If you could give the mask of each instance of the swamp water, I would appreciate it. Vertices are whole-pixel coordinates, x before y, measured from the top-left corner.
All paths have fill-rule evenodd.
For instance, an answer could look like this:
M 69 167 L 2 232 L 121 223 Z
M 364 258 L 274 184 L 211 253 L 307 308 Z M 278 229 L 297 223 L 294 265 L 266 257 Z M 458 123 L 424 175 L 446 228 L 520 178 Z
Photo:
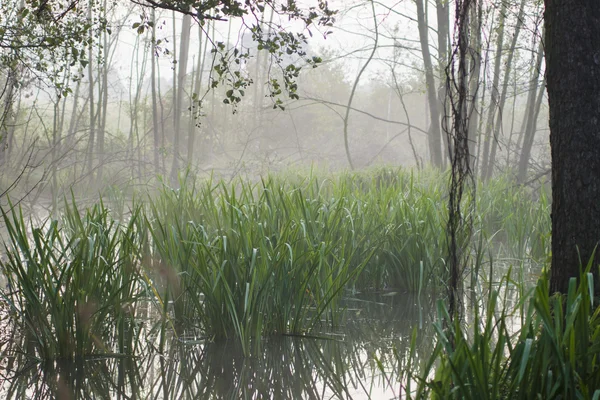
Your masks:
M 67 399 L 342 399 L 386 399 L 399 398 L 407 379 L 398 376 L 403 355 L 409 352 L 413 329 L 417 328 L 416 348 L 418 358 L 426 358 L 433 347 L 433 300 L 424 296 L 420 300 L 407 294 L 388 292 L 381 294 L 360 295 L 345 300 L 346 314 L 345 324 L 334 331 L 312 333 L 310 337 L 288 336 L 266 338 L 259 353 L 251 357 L 244 357 L 235 344 L 202 342 L 192 337 L 163 338 L 163 345 L 159 336 L 138 339 L 141 355 L 133 357 L 110 357 L 84 360 L 77 362 L 53 362 L 48 365 L 43 365 L 23 354 L 15 352 L 10 332 L 3 332 L 2 360 L 0 367 L 2 386 L 0 397 L 10 399 L 44 399 L 48 398 Z
M 150 207 L 132 208 L 131 215 L 117 223 L 102 204 L 81 212 L 73 206 L 67 208 L 60 225 L 51 221 L 41 231 L 14 213 L 6 220 L 14 250 L 2 262 L 12 286 L 2 293 L 3 321 L 0 325 L 0 398 L 131 399 L 393 399 L 415 388 L 415 377 L 434 349 L 437 308 L 428 290 L 444 286 L 445 234 L 441 190 L 404 174 L 394 175 L 387 189 L 379 188 L 379 181 L 341 180 L 335 185 L 325 186 L 313 178 L 302 190 L 265 182 L 260 187 L 211 185 L 179 191 L 165 190 Z M 474 250 L 475 272 L 465 276 L 465 286 L 474 284 L 470 276 L 482 276 L 476 302 L 466 301 L 466 326 L 475 325 L 469 315 L 482 315 L 487 303 L 486 281 L 500 282 L 506 270 L 487 271 L 486 253 L 513 258 L 505 263 L 520 266 L 541 240 L 548 224 L 544 207 L 500 207 L 496 201 L 489 203 L 478 222 L 479 241 Z M 376 295 L 350 295 L 349 287 L 366 291 L 389 285 L 403 288 L 396 293 L 386 292 Z M 239 343 L 263 335 L 259 350 L 240 349 Z M 193 329 L 220 340 L 213 342 L 188 332 Z M 311 337 L 280 335 L 286 332 L 310 332 Z M 496 252 L 488 245 L 498 240 L 504 250 Z M 424 289 L 418 298 L 403 293 Z M 524 282 L 524 269 L 515 282 Z M 51 361 L 76 358 L 77 362 Z M 340 317 L 339 308 L 345 309 L 345 318 Z M 508 196 L 488 196 L 492 199 L 504 199 Z M 91 353 L 95 358 L 77 359 Z M 172 311 L 167 305 L 176 298 Z M 513 250 L 512 242 L 523 244 Z

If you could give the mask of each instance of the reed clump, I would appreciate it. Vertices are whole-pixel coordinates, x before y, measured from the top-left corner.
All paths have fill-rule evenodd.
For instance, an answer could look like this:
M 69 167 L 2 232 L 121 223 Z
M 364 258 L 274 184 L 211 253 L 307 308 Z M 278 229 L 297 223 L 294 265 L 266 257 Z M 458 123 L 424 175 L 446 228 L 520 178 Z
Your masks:
M 110 218 L 102 202 L 80 213 L 74 203 L 66 204 L 62 220 L 46 220 L 37 228 L 26 222 L 22 214 L 17 211 L 3 215 L 9 239 L 5 242 L 6 260 L 2 262 L 2 269 L 8 281 L 7 289 L 0 291 L 1 296 L 9 305 L 14 316 L 15 327 L 25 338 L 25 344 L 31 356 L 44 360 L 83 358 L 90 355 L 118 355 L 132 352 L 134 339 L 139 331 L 137 323 L 134 318 L 136 303 L 142 291 L 138 283 L 138 266 L 140 259 L 139 227 L 140 209 L 134 210 L 128 223 L 120 224 Z
M 438 319 L 434 324 L 437 334 L 437 346 L 428 360 L 412 360 L 413 365 L 420 365 L 419 372 L 405 371 L 419 385 L 415 392 L 407 394 L 407 398 L 464 399 L 600 399 L 600 309 L 594 296 L 594 279 L 591 262 L 580 273 L 579 277 L 570 279 L 568 294 L 549 295 L 549 277 L 544 273 L 534 288 L 525 292 L 518 281 L 511 279 L 510 271 L 497 288 L 491 288 L 486 297 L 483 310 L 474 310 L 472 319 L 466 324 L 456 319 L 452 323 L 443 302 L 438 304 Z M 517 292 L 516 301 L 510 305 L 510 291 Z
M 143 329 L 136 312 L 152 303 L 160 321 L 150 330 L 184 335 L 191 330 L 203 340 L 231 340 L 241 345 L 245 355 L 250 354 L 266 335 L 303 335 L 320 327 L 333 327 L 343 321 L 342 297 L 349 292 L 391 289 L 413 293 L 441 288 L 446 280 L 446 175 L 433 171 L 416 172 L 400 169 L 378 169 L 372 171 L 334 175 L 272 175 L 257 181 L 239 178 L 229 182 L 183 177 L 177 190 L 166 186 L 143 201 L 140 195 L 129 203 L 119 196 L 115 211 L 102 202 L 80 211 L 73 200 L 66 202 L 60 217 L 35 226 L 17 211 L 3 215 L 8 234 L 2 269 L 11 285 L 0 293 L 13 310 L 15 325 L 34 342 L 36 356 L 41 359 L 72 358 L 95 354 L 131 354 Z M 547 203 L 521 201 L 527 194 L 513 189 L 505 182 L 480 187 L 477 194 L 485 199 L 473 221 L 480 238 L 502 238 L 502 246 L 526 258 L 545 249 Z

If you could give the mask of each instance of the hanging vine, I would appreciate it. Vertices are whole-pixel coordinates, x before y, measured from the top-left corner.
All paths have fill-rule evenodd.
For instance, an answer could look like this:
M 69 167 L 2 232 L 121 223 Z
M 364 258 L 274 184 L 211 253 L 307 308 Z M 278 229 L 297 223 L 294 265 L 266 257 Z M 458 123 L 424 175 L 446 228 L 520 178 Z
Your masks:
M 477 89 L 470 90 L 470 80 L 475 79 L 472 73 L 476 61 L 470 43 L 470 28 L 469 19 L 471 14 L 470 10 L 476 6 L 476 0 L 456 0 L 454 42 L 452 54 L 446 69 L 446 83 L 448 108 L 442 122 L 442 127 L 448 139 L 451 173 L 449 189 L 449 216 L 447 229 L 449 252 L 448 266 L 449 270 L 449 283 L 448 287 L 449 311 L 452 318 L 460 316 L 460 292 L 461 281 L 468 259 L 468 243 L 471 237 L 472 229 L 471 212 L 475 205 L 475 183 L 471 168 L 471 157 L 469 149 L 469 119 L 474 110 Z

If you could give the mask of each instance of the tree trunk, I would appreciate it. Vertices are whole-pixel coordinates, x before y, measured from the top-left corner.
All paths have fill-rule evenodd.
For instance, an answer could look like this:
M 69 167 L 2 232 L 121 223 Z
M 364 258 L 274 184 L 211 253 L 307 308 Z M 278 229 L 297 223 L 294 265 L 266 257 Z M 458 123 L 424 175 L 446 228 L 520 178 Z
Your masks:
M 500 69 L 502 60 L 504 32 L 505 28 L 505 21 L 507 9 L 507 2 L 503 2 L 500 11 L 498 30 L 494 62 L 494 67 L 493 80 L 491 90 L 492 91 L 490 103 L 488 111 L 487 121 L 483 138 L 483 156 L 481 164 L 481 175 L 482 179 L 485 179 L 489 165 L 489 157 L 492 128 L 493 128 L 494 118 L 497 107 L 499 92 L 498 90 L 500 78 Z
M 180 143 L 181 141 L 181 120 L 183 96 L 183 89 L 185 82 L 186 73 L 189 50 L 191 22 L 191 18 L 188 14 L 183 16 L 180 40 L 179 58 L 177 61 L 177 73 L 176 94 L 174 98 L 175 102 L 173 109 L 174 127 L 174 136 L 173 147 L 174 151 L 172 168 L 171 173 L 171 181 L 174 185 L 177 180 L 177 176 L 179 169 L 179 162 L 181 155 Z
M 89 133 L 88 150 L 87 155 L 88 159 L 87 168 L 90 181 L 93 185 L 94 181 L 93 176 L 93 165 L 95 137 L 95 116 L 94 91 L 93 61 L 94 57 L 93 50 L 93 32 L 91 29 L 90 34 L 90 43 L 88 49 L 88 68 L 89 90 Z M 88 7 L 88 18 L 90 25 L 92 22 L 92 17 L 93 1 L 90 0 Z
M 66 145 L 69 149 L 75 145 L 75 133 L 78 127 L 79 116 L 78 105 L 79 98 L 80 96 L 81 80 L 80 77 L 77 81 L 75 91 L 73 97 L 73 102 L 72 109 L 66 141 Z M 81 68 L 78 72 L 78 76 L 82 76 L 82 71 Z
M 536 124 L 540 109 L 544 88 L 542 87 L 538 96 L 539 77 L 541 73 L 543 54 L 543 43 L 540 42 L 538 50 L 536 63 L 534 69 L 530 85 L 530 91 L 528 96 L 526 112 L 523 125 L 521 129 L 521 133 L 523 137 L 522 145 L 522 149 L 520 154 L 518 170 L 518 182 L 523 183 L 527 176 L 529 161 L 534 140 Z
M 493 174 L 495 163 L 496 153 L 498 145 L 499 136 L 503 121 L 503 117 L 510 77 L 511 70 L 517 43 L 524 17 L 524 9 L 526 0 L 521 0 L 521 3 L 519 13 L 517 17 L 513 39 L 507 53 L 507 57 L 501 94 L 497 109 L 498 111 L 493 129 L 493 140 L 489 158 L 488 167 L 486 173 L 485 180 L 489 180 Z
M 14 130 L 16 120 L 14 116 L 13 104 L 17 85 L 16 72 L 15 70 L 9 70 L 8 75 L 0 93 L 0 99 L 3 99 L 3 106 L 0 110 L 0 166 L 3 166 L 7 159 L 8 145 L 11 134 L 10 132 Z
M 481 30 L 483 22 L 483 8 L 480 1 L 477 7 L 472 7 L 471 24 L 471 48 L 473 49 L 471 75 L 469 92 L 473 97 L 473 111 L 470 116 L 468 123 L 469 153 L 471 156 L 470 168 L 475 176 L 475 158 L 477 151 L 478 130 L 479 122 L 479 110 L 477 110 L 477 100 L 479 98 L 479 90 L 482 60 L 482 49 Z
M 105 62 L 98 66 L 99 76 L 99 96 L 98 111 L 99 115 L 97 137 L 97 151 L 99 158 L 99 163 L 97 175 L 97 180 L 100 185 L 102 184 L 103 172 L 103 168 L 105 160 L 105 136 L 107 115 L 108 99 L 108 70 L 109 66 L 108 57 L 106 57 Z M 103 32 L 103 46 L 102 50 L 104 54 L 108 54 L 110 50 L 107 32 Z M 107 0 L 104 0 L 103 5 L 104 18 L 108 18 L 107 11 Z
M 152 108 L 153 134 L 153 140 L 154 172 L 157 177 L 160 173 L 159 152 L 160 144 L 160 140 L 158 106 L 157 92 L 156 88 L 157 84 L 156 65 L 158 61 L 155 55 L 156 49 L 156 30 L 155 26 L 156 22 L 155 11 L 156 10 L 152 9 L 152 20 L 153 24 L 152 29 L 152 39 L 151 47 L 152 51 L 151 58 L 151 86 Z
M 449 2 L 446 0 L 436 0 L 437 24 L 438 56 L 438 62 L 439 76 L 442 77 L 446 76 L 446 68 L 448 64 L 449 42 Z M 443 113 L 441 117 L 443 120 L 451 118 L 448 105 L 446 101 L 447 95 L 447 89 L 445 79 L 440 79 L 438 94 L 438 108 Z M 441 134 L 443 143 L 442 154 L 442 166 L 446 168 L 446 163 L 449 157 L 449 144 L 447 135 Z
M 552 164 L 552 260 L 550 286 L 551 292 L 567 293 L 569 278 L 579 274 L 579 260 L 586 265 L 600 240 L 600 203 L 598 199 L 600 192 L 600 147 L 600 8 L 596 2 L 580 0 L 545 0 L 545 24 L 546 74 L 549 103 L 549 117 Z M 599 286 L 597 263 L 600 259 L 596 254 L 593 269 L 597 293 Z
M 198 60 L 196 68 L 191 104 L 191 109 L 193 110 L 188 129 L 188 149 L 187 160 L 188 166 L 192 166 L 194 162 L 194 153 L 195 145 L 196 127 L 200 126 L 200 109 L 201 105 L 198 100 L 201 98 L 200 91 L 202 87 L 203 75 L 206 57 L 206 48 L 209 43 L 207 37 L 204 47 L 203 44 L 204 37 L 202 27 L 198 26 L 198 39 L 199 43 L 198 52 Z
M 431 56 L 429 48 L 428 28 L 424 4 L 424 0 L 416 0 L 419 36 L 422 54 L 425 70 L 426 85 L 428 104 L 431 115 L 431 125 L 428 134 L 428 140 L 430 155 L 430 160 L 433 165 L 440 167 L 442 164 L 441 141 L 440 118 L 436 91 L 436 87 Z

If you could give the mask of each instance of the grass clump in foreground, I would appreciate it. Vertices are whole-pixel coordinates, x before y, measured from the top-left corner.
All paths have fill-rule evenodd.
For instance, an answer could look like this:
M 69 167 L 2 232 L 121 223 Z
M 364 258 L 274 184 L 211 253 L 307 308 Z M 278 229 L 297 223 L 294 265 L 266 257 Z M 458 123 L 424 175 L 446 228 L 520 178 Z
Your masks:
M 103 353 L 134 354 L 141 332 L 136 311 L 151 302 L 162 317 L 150 332 L 185 334 L 193 329 L 196 337 L 217 341 L 232 340 L 240 344 L 246 356 L 256 349 L 265 335 L 301 335 L 321 326 L 335 326 L 342 321 L 341 297 L 348 292 L 391 288 L 411 292 L 439 289 L 445 282 L 446 226 L 445 174 L 383 169 L 374 171 L 322 177 L 312 173 L 307 177 L 269 176 L 256 183 L 239 178 L 231 183 L 183 179 L 178 190 L 165 187 L 147 201 L 135 201 L 128 216 L 116 221 L 102 202 L 82 212 L 73 204 L 66 206 L 60 219 L 34 227 L 19 214 L 3 215 L 10 235 L 6 244 L 7 258 L 1 265 L 11 287 L 1 292 L 13 311 L 13 320 L 19 331 L 34 338 L 28 342 L 39 359 L 71 358 Z M 496 232 L 520 220 L 532 225 L 521 229 L 519 239 L 530 243 L 545 230 L 544 204 L 522 202 L 520 196 L 506 196 L 511 189 L 506 182 L 484 187 L 478 192 L 487 197 L 487 209 L 512 210 L 516 217 L 485 222 L 484 216 L 474 218 L 479 238 L 498 236 Z M 494 205 L 493 198 L 512 198 L 522 205 Z M 518 252 L 529 253 L 532 246 L 528 245 Z M 508 236 L 502 246 L 512 247 Z M 118 214 L 123 216 L 121 201 Z
M 600 309 L 594 298 L 594 286 L 591 262 L 578 278 L 571 278 L 567 295 L 549 295 L 549 277 L 544 273 L 531 294 L 521 293 L 520 300 L 512 312 L 501 300 L 500 290 L 508 291 L 514 283 L 508 274 L 500 285 L 500 289 L 490 291 L 484 313 L 481 317 L 476 313 L 466 329 L 459 321 L 452 322 L 446 330 L 442 324 L 450 319 L 444 305 L 439 302 L 438 321 L 434 324 L 437 334 L 437 344 L 430 358 L 424 362 L 413 359 L 408 365 L 421 365 L 420 372 L 405 371 L 417 384 L 417 391 L 407 394 L 407 398 L 460 399 L 600 399 Z
M 27 353 L 32 357 L 43 361 L 82 358 L 92 354 L 118 356 L 133 351 L 139 331 L 137 322 L 134 318 L 136 302 L 141 294 L 137 272 L 140 256 L 139 229 L 140 209 L 134 210 L 127 224 L 118 224 L 110 218 L 108 210 L 100 203 L 81 213 L 74 204 L 66 206 L 62 221 L 47 220 L 39 228 L 25 222 L 22 214 L 14 211 L 9 215 L 3 214 L 9 240 L 5 245 L 6 260 L 2 262 L 2 269 L 8 281 L 8 289 L 0 291 L 2 297 L 10 307 L 16 332 L 23 335 Z

